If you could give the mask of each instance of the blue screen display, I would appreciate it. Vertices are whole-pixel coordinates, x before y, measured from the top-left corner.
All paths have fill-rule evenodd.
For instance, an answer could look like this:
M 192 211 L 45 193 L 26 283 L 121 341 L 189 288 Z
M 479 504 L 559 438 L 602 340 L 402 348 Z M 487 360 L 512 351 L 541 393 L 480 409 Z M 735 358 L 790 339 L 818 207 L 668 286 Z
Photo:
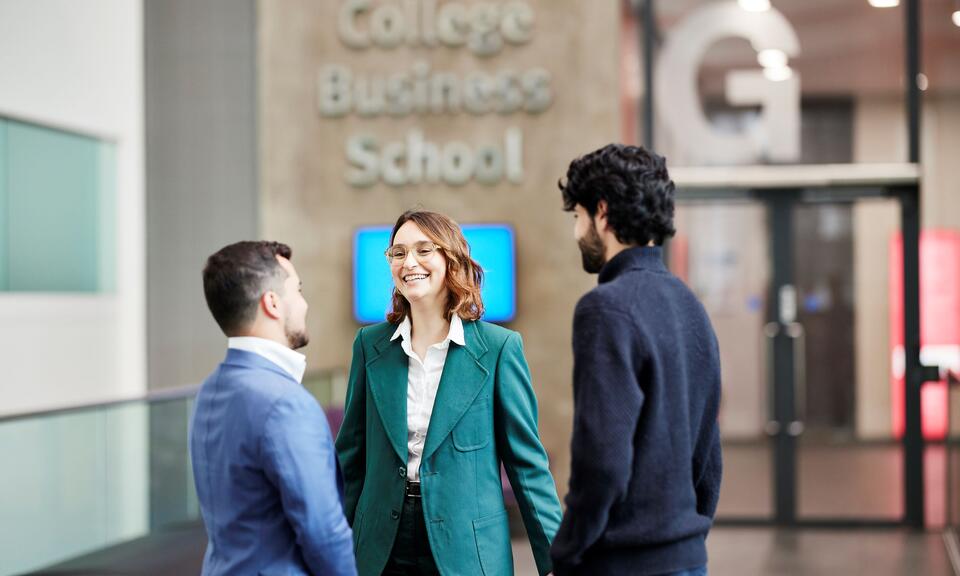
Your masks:
M 515 240 L 513 228 L 504 224 L 462 225 L 462 230 L 471 250 L 471 255 L 484 269 L 484 281 L 481 289 L 485 310 L 483 319 L 492 322 L 507 322 L 514 319 L 516 310 Z M 354 242 L 353 282 L 354 286 L 353 297 L 354 316 L 358 322 L 365 324 L 383 321 L 390 306 L 393 289 L 393 283 L 384 253 L 389 243 L 391 226 L 361 228 L 355 233 Z

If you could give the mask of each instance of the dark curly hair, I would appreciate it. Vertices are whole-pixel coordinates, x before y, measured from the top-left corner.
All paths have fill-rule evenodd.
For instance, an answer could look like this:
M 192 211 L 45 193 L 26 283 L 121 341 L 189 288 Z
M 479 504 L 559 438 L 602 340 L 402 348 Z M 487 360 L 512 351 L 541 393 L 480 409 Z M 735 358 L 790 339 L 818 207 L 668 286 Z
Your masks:
M 607 203 L 607 219 L 618 241 L 624 244 L 646 245 L 652 240 L 657 246 L 676 233 L 673 224 L 675 187 L 668 174 L 664 158 L 641 147 L 618 144 L 609 144 L 602 148 L 573 160 L 568 168 L 565 185 L 561 180 L 558 185 L 562 193 L 565 211 L 572 211 L 578 203 L 593 217 L 601 200 Z

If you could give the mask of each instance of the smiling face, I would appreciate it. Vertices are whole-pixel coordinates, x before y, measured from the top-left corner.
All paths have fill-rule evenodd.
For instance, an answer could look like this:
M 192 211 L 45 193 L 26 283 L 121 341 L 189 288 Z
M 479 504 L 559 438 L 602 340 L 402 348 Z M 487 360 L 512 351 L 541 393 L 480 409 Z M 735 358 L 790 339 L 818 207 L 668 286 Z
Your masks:
M 435 250 L 427 257 L 419 256 L 415 248 L 419 243 L 424 242 L 432 244 L 433 240 L 426 235 L 413 221 L 408 221 L 397 230 L 391 246 L 401 245 L 407 248 L 406 258 L 400 261 L 394 260 L 390 261 L 391 273 L 396 289 L 413 305 L 423 304 L 436 306 L 443 309 L 447 295 L 447 289 L 445 284 L 447 261 L 440 249 Z

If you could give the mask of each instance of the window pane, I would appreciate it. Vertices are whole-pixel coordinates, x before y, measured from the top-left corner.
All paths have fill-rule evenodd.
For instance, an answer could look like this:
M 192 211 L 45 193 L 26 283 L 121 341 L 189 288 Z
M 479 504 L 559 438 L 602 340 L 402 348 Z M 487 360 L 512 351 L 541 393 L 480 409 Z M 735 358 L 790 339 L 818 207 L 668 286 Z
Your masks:
M 6 200 L 8 209 L 6 247 L 7 291 L 45 291 L 90 292 L 112 288 L 112 259 L 103 255 L 112 254 L 113 200 L 113 169 L 112 148 L 94 139 L 10 121 L 6 125 Z
M 6 140 L 7 124 L 4 120 L 0 119 L 0 291 L 4 291 L 8 289 L 7 270 L 7 257 L 8 249 L 7 244 L 9 216 L 7 186 L 7 174 L 6 165 L 7 151 Z

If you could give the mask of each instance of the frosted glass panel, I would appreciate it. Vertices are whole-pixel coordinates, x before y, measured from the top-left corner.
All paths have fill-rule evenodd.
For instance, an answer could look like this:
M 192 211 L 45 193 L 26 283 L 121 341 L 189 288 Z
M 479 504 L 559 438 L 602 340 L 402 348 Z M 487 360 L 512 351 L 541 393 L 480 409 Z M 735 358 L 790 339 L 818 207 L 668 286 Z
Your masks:
M 189 468 L 187 416 L 192 406 L 191 398 L 185 397 L 152 403 L 137 402 L 0 421 L 0 452 L 6 461 L 0 480 L 0 576 L 7 576 L 40 569 L 129 540 L 170 525 L 198 520 L 200 516 Z M 164 433 L 151 435 L 151 421 Z M 161 486 L 151 481 L 151 476 L 168 480 Z M 151 510 L 151 500 L 158 507 Z
M 117 170 L 115 146 L 100 142 L 98 152 L 99 164 L 98 207 L 98 222 L 97 226 L 98 238 L 98 292 L 115 292 L 116 242 L 116 178 Z
M 91 138 L 13 121 L 5 121 L 5 144 L 0 149 L 4 186 L 0 191 L 5 218 L 0 223 L 2 259 L 0 277 L 6 277 L 2 289 L 13 291 L 99 292 L 113 290 L 115 240 L 114 236 L 115 154 L 113 145 Z
M 3 521 L 0 525 L 0 574 L 9 574 L 32 569 L 100 547 L 107 541 L 106 498 L 105 416 L 101 411 L 11 422 L 0 427 L 0 452 L 8 464 L 0 478 L 0 491 L 4 496 Z
M 147 491 L 149 472 L 148 406 L 142 403 L 111 407 L 105 411 L 106 443 L 106 492 L 109 496 L 106 500 L 106 520 L 107 536 L 109 543 L 141 536 L 145 533 L 149 515 L 149 497 Z
M 0 291 L 7 291 L 7 233 L 9 214 L 9 210 L 7 201 L 6 182 L 7 178 L 6 161 L 6 136 L 7 124 L 4 120 L 0 119 Z

